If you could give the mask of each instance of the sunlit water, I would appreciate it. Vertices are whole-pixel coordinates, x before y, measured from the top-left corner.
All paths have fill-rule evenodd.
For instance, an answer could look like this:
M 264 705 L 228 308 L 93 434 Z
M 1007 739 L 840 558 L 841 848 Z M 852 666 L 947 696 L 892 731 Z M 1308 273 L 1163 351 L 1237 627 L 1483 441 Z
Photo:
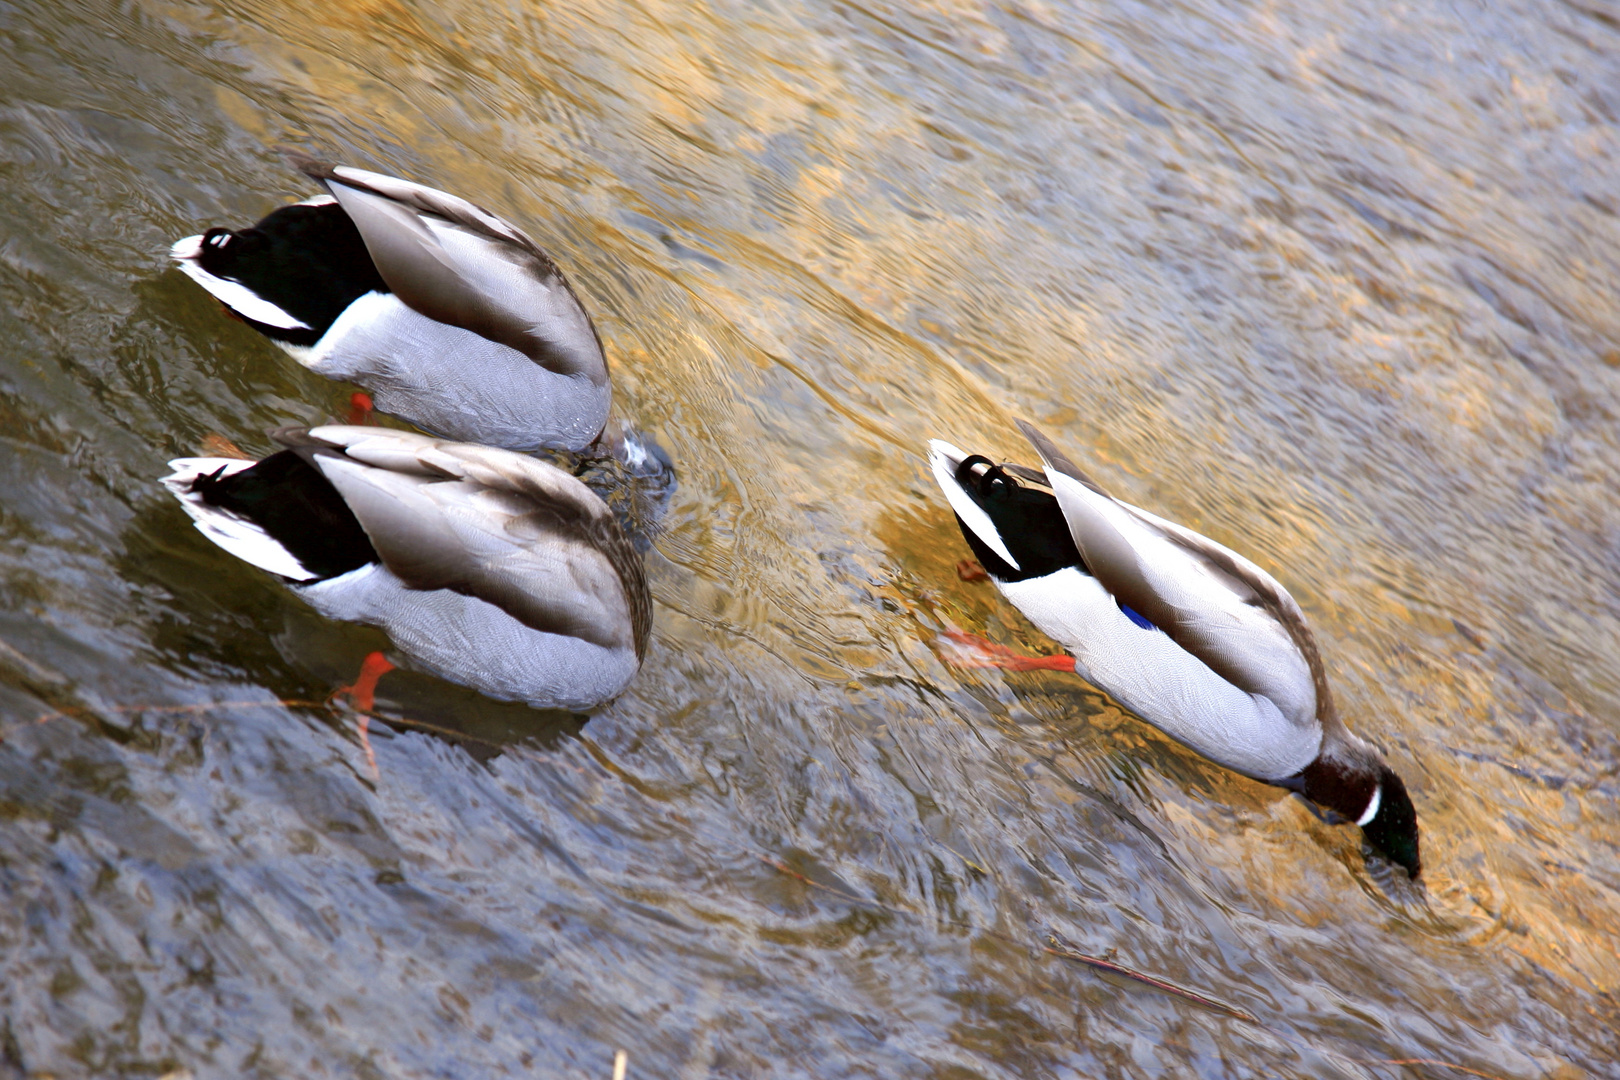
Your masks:
M 620 1047 L 633 1077 L 1453 1076 L 1440 1060 L 1503 1078 L 1616 1075 L 1620 939 L 1620 428 L 1620 20 L 1602 0 L 1465 3 L 828 3 L 170 2 L 0 6 L 0 1076 L 607 1077 Z M 418 675 L 383 680 L 381 710 L 413 722 L 377 736 L 374 784 L 349 715 L 318 706 L 383 639 L 365 628 L 326 624 L 272 580 L 208 545 L 154 479 L 213 434 L 264 453 L 266 428 L 341 415 L 350 389 L 304 373 L 166 264 L 167 243 L 211 223 L 244 223 L 312 189 L 276 155 L 284 144 L 464 193 L 523 224 L 567 267 L 609 347 L 620 414 L 657 436 L 680 471 L 649 556 L 656 636 L 639 681 L 586 723 L 491 704 Z M 1426 889 L 1367 868 L 1354 830 L 1319 825 L 1296 800 L 1202 762 L 1067 675 L 953 671 L 933 649 L 948 624 L 1027 650 L 1053 648 L 987 587 L 957 580 L 965 548 L 921 457 L 929 435 L 1028 462 L 1012 418 L 1037 419 L 1120 495 L 1242 549 L 1286 582 L 1316 626 L 1343 712 L 1404 774 L 1421 816 Z M 1041 952 L 1051 935 L 1254 1015 L 1252 1022 Z

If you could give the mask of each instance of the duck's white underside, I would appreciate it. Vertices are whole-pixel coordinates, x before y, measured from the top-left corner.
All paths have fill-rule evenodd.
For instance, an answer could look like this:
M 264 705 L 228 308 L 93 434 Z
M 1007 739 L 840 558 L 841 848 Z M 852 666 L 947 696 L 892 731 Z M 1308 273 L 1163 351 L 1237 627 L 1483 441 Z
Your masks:
M 251 522 L 207 504 L 188 489 L 193 479 L 223 467 L 227 475 L 252 466 L 254 461 L 222 458 L 192 458 L 170 461 L 174 472 L 162 482 L 174 493 L 202 533 L 230 554 L 286 579 L 296 593 L 327 617 L 379 626 L 416 667 L 498 699 L 523 701 L 540 708 L 588 709 L 620 694 L 640 666 L 633 648 L 610 649 L 572 637 L 534 630 L 486 601 L 445 590 L 412 590 L 378 563 L 323 581 L 311 582 L 312 575 L 285 548 Z
M 1202 557 L 1165 537 L 1167 532 L 1182 531 L 1217 549 L 1269 583 L 1282 596 L 1287 591 L 1242 556 L 1180 526 L 1103 495 L 1064 475 L 1047 472 L 1059 501 L 1082 500 L 1102 514 L 1133 549 L 1144 578 L 1155 593 L 1182 613 L 1184 621 L 1196 627 L 1232 661 L 1246 670 L 1281 714 L 1299 727 L 1316 727 L 1316 692 L 1309 665 L 1282 624 L 1263 607 L 1251 602 L 1253 592 Z
M 1138 716 L 1214 762 L 1260 780 L 1278 780 L 1295 775 L 1316 757 L 1323 739 L 1320 725 L 1294 723 L 1267 697 L 1246 693 L 1219 676 L 1160 631 L 1137 627 L 1096 579 L 1072 567 L 1044 577 L 996 584 L 1038 629 L 1063 645 L 1075 657 L 1077 673 L 1105 690 Z
M 533 630 L 486 601 L 445 590 L 411 590 L 383 565 L 373 564 L 331 579 L 292 588 L 318 611 L 330 618 L 374 625 L 383 630 L 416 667 L 498 699 L 520 701 L 543 708 L 589 709 L 619 695 L 636 674 L 639 664 L 633 648 L 608 649 L 580 639 Z
M 513 349 L 474 333 L 423 317 L 390 294 L 369 293 L 352 303 L 312 348 L 281 346 L 303 365 L 320 374 L 357 383 L 371 391 L 377 408 L 444 437 L 514 450 L 530 450 L 540 447 L 579 450 L 588 446 L 605 425 L 611 398 L 610 386 L 594 386 L 587 377 L 554 374 Z

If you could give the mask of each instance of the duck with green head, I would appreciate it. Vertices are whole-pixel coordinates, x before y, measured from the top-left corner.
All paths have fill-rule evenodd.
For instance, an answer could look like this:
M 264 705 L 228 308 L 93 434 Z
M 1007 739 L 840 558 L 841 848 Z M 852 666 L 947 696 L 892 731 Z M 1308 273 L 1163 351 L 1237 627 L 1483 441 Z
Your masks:
M 1111 498 L 1031 424 L 1019 423 L 1044 463 L 1044 471 L 990 460 L 938 440 L 931 443 L 931 466 L 974 553 L 1000 591 L 1038 627 L 1073 654 L 1041 665 L 1075 671 L 1105 690 L 1142 719 L 1219 765 L 1302 795 L 1330 821 L 1354 821 L 1374 850 L 1418 879 L 1421 868 L 1416 814 L 1404 783 L 1372 745 L 1351 732 L 1337 714 L 1318 647 L 1298 605 L 1283 586 L 1248 559 L 1193 531 Z M 1002 666 L 1037 666 L 995 659 Z

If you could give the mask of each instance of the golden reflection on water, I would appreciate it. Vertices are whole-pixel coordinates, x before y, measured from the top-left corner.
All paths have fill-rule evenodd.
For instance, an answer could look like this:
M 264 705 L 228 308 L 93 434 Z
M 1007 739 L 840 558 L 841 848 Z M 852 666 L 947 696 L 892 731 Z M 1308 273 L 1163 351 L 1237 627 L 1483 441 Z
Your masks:
M 920 468 L 918 448 L 932 434 L 1026 461 L 1009 420 L 1025 413 L 1056 429 L 1124 495 L 1247 551 L 1294 588 L 1326 642 L 1336 687 L 1358 730 L 1389 744 L 1420 795 L 1432 926 L 1482 947 L 1510 946 L 1549 970 L 1607 992 L 1618 986 L 1616 897 L 1546 852 L 1574 828 L 1611 853 L 1620 841 L 1613 819 L 1583 791 L 1577 762 L 1548 763 L 1560 787 L 1520 778 L 1527 747 L 1492 740 L 1479 761 L 1457 756 L 1505 710 L 1534 717 L 1537 704 L 1486 656 L 1448 626 L 1448 610 L 1472 625 L 1484 573 L 1522 559 L 1512 536 L 1488 559 L 1383 539 L 1375 482 L 1351 464 L 1338 485 L 1316 485 L 1228 438 L 1257 389 L 1179 367 L 1180 355 L 1209 347 L 1185 326 L 1136 320 L 1143 301 L 1200 316 L 1139 271 L 1067 281 L 1064 226 L 1041 227 L 1041 200 L 1008 145 L 988 146 L 963 129 L 948 100 L 905 99 L 849 75 L 857 63 L 788 18 L 686 3 L 443 6 L 436 17 L 399 2 L 252 5 L 259 28 L 248 52 L 321 106 L 324 129 L 260 122 L 222 87 L 227 115 L 261 138 L 324 142 L 514 209 L 560 252 L 601 313 L 626 412 L 667 433 L 686 477 L 677 524 L 659 548 L 694 576 L 671 606 L 764 638 L 816 680 L 890 666 L 847 614 L 799 536 L 803 516 L 829 522 L 816 532 L 876 537 L 894 572 L 975 629 L 991 621 L 1039 643 L 988 590 L 954 580 L 961 543 Z M 1292 323 L 1312 378 L 1400 414 L 1411 453 L 1447 459 L 1446 444 L 1496 447 L 1441 505 L 1466 516 L 1479 486 L 1534 455 L 1560 424 L 1560 405 L 1517 364 L 1469 350 L 1456 297 L 1344 220 L 1301 229 L 1267 175 L 1285 150 L 1226 145 L 1216 124 L 1150 100 L 1127 105 L 1153 118 L 1118 146 L 1092 146 L 1099 185 L 1128 188 L 1153 160 L 1159 197 L 1183 201 L 1255 275 L 1254 292 L 1222 353 L 1259 375 L 1244 354 L 1267 332 L 1247 319 Z M 1535 242 L 1465 173 L 1439 216 L 1530 277 L 1556 279 L 1582 320 L 1606 332 L 1613 267 Z M 909 6 L 929 32 L 904 31 L 880 12 L 850 13 L 880 41 L 906 35 L 962 64 L 964 80 L 1011 63 L 1011 43 L 980 3 Z M 1256 841 L 1287 850 L 1309 836 L 1352 866 L 1351 841 L 1282 801 Z M 1288 57 L 1292 78 L 1319 89 L 1348 55 L 1330 35 Z M 1068 55 L 1064 83 L 1124 78 L 1106 46 L 1090 41 Z M 1124 250 L 1108 264 L 1165 257 L 1136 221 L 1102 223 Z M 1287 897 L 1295 869 L 1281 858 L 1254 889 Z M 1549 88 L 1513 84 L 1530 126 Z M 1589 499 L 1552 497 L 1544 510 L 1578 520 Z M 1033 103 L 1102 122 L 1093 102 Z M 1222 781 L 1246 806 L 1275 805 L 1269 794 Z M 1611 152 L 1613 139 L 1592 131 L 1572 153 Z M 1017 19 L 1052 25 L 1061 9 L 1025 8 Z M 613 173 L 615 154 L 644 154 L 630 177 Z M 1299 915 L 1312 924 L 1336 911 L 1327 896 Z M 1278 32 L 1275 13 L 1260 12 L 1256 32 Z
M 1034 932 L 1018 901 L 1026 867 L 1070 858 L 1046 830 L 1080 832 L 1104 804 L 1145 822 L 1182 880 L 1126 891 L 1123 864 L 1106 865 L 1090 884 L 1127 925 L 1109 944 L 1151 951 L 1174 979 L 1298 963 L 1255 991 L 1331 1011 L 1352 991 L 1382 1030 L 1413 1013 L 1451 1018 L 1514 1042 L 1523 986 L 1488 1003 L 1478 988 L 1530 978 L 1495 957 L 1522 956 L 1595 1016 L 1620 986 L 1614 759 L 1620 622 L 1613 604 L 1617 401 L 1614 235 L 1614 125 L 1577 126 L 1578 100 L 1552 68 L 1589 69 L 1549 31 L 1536 50 L 1492 52 L 1438 10 L 1415 13 L 1410 55 L 1387 61 L 1408 32 L 1369 13 L 1275 5 L 1159 8 L 968 2 L 873 6 L 323 2 L 136 5 L 186 83 L 208 85 L 206 176 L 157 214 L 249 218 L 304 189 L 268 148 L 286 143 L 453 189 L 519 221 L 557 256 L 597 317 L 617 383 L 617 407 L 671 450 L 682 479 L 656 541 L 657 665 L 610 723 L 635 727 L 632 746 L 740 741 L 722 815 L 808 800 L 797 757 L 858 771 L 867 744 L 929 782 L 912 817 L 814 824 L 828 848 L 975 868 L 999 889 L 983 920 Z M 1350 830 L 1321 826 L 1291 799 L 1196 760 L 1073 679 L 951 671 L 930 649 L 947 622 L 1043 652 L 1047 643 L 987 586 L 960 582 L 953 567 L 967 552 L 921 457 L 928 436 L 1028 463 L 1013 417 L 1045 425 L 1116 494 L 1240 549 L 1289 585 L 1318 631 L 1343 715 L 1388 750 L 1420 807 L 1427 893 L 1420 897 L 1369 876 Z M 281 413 L 339 394 L 279 370 L 258 353 Z M 1025 990 L 1015 965 L 988 978 L 1014 999 Z M 801 934 L 725 916 L 767 938 Z M 199 313 L 194 335 L 222 333 Z M 1323 970 L 1350 981 L 1321 991 Z

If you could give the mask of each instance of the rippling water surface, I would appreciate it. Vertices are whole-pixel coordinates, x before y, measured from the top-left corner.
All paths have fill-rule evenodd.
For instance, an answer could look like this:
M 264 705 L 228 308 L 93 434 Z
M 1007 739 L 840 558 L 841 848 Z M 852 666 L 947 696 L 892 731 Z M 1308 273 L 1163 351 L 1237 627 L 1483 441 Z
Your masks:
M 821 2 L 60 2 L 0 5 L 0 1001 L 0 1076 L 607 1077 L 620 1047 L 633 1077 L 1455 1076 L 1444 1061 L 1502 1078 L 1616 1075 L 1620 847 L 1620 306 L 1620 21 L 1601 0 L 1380 4 L 1304 2 Z M 667 446 L 681 475 L 649 554 L 656 638 L 639 681 L 586 723 L 492 704 L 416 675 L 384 679 L 381 710 L 409 721 L 375 737 L 380 779 L 373 783 L 349 715 L 319 705 L 383 639 L 363 627 L 326 624 L 273 581 L 208 545 L 153 479 L 212 434 L 264 453 L 266 428 L 341 414 L 350 389 L 304 373 L 166 263 L 170 240 L 310 194 L 278 145 L 406 175 L 464 194 L 522 223 L 564 263 L 598 322 L 617 377 L 617 410 Z M 1424 890 L 1366 867 L 1355 830 L 1319 825 L 1296 800 L 1200 761 L 1070 676 L 953 671 L 933 650 L 947 624 L 1025 649 L 1053 648 L 988 588 L 956 578 L 965 548 L 920 453 L 929 435 L 1028 461 L 1012 418 L 1036 418 L 1122 496 L 1247 551 L 1290 586 L 1317 629 L 1343 711 L 1408 780 L 1424 827 Z M 1253 1022 L 1040 951 L 1051 936 L 1253 1015 Z

